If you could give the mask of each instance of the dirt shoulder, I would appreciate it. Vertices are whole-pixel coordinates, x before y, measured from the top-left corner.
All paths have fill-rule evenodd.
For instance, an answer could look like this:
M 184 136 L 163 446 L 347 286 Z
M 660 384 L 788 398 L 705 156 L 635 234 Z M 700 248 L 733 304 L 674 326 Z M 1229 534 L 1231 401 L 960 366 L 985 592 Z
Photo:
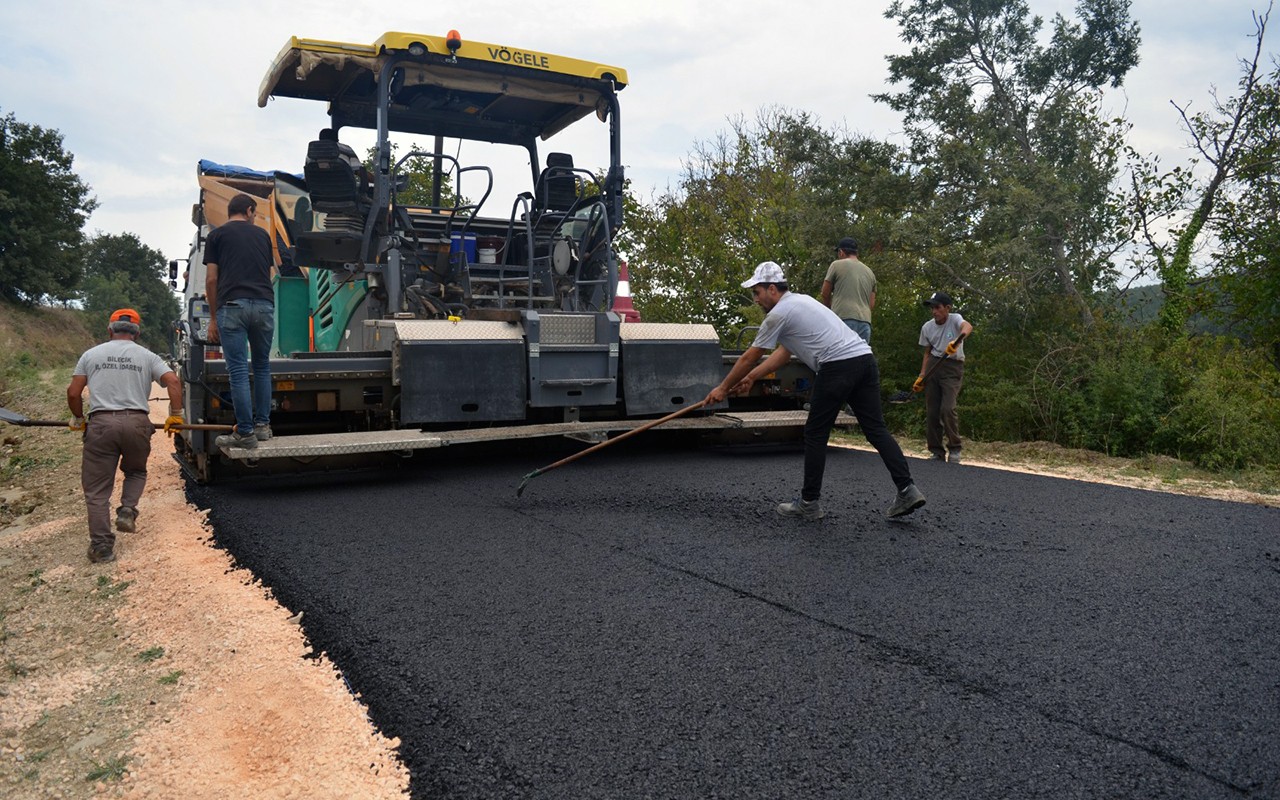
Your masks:
M 1238 480 L 1199 469 L 1185 462 L 1165 456 L 1150 456 L 1138 459 L 1112 457 L 1092 451 L 1071 449 L 1045 442 L 1009 443 L 970 442 L 965 443 L 960 468 L 967 466 L 993 468 L 1124 487 L 1276 507 L 1280 507 L 1280 486 L 1267 474 L 1251 473 Z M 832 443 L 837 446 L 869 451 L 873 450 L 858 433 L 839 435 Z M 900 438 L 899 442 L 908 457 L 926 458 L 929 452 L 923 441 Z
M 79 488 L 78 442 L 66 430 L 4 427 L 3 454 L 20 469 L 7 469 L 0 523 L 0 796 L 170 798 L 403 797 L 409 777 L 394 755 L 397 743 L 378 734 L 330 661 L 311 652 L 298 625 L 248 573 L 232 568 L 228 554 L 211 545 L 205 515 L 188 505 L 168 439 L 156 434 L 136 533 L 118 535 L 116 562 L 94 566 L 86 559 L 87 531 Z M 152 419 L 164 418 L 158 403 L 153 403 Z

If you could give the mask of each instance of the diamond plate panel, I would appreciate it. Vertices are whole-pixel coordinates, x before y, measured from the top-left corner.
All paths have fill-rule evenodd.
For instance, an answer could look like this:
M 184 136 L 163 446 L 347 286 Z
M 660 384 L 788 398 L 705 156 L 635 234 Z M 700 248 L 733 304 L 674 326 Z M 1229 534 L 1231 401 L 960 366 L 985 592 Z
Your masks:
M 540 315 L 540 343 L 544 345 L 572 345 L 595 344 L 596 319 L 594 315 L 554 314 Z
M 374 323 L 381 328 L 390 327 L 394 328 L 396 338 L 401 341 L 446 341 L 469 340 L 520 340 L 523 336 L 521 325 L 499 321 L 463 320 L 455 323 L 445 320 L 381 320 Z
M 642 341 L 675 340 L 700 341 L 719 341 L 713 326 L 706 324 L 672 323 L 640 323 L 625 323 L 620 326 L 620 340 L 625 341 Z

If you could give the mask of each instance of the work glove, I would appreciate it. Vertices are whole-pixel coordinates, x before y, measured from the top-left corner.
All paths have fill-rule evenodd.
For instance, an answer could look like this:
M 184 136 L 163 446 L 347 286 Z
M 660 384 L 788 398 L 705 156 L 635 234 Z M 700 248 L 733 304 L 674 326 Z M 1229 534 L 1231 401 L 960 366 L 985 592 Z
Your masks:
M 958 349 L 959 343 L 959 339 L 954 340 L 947 345 L 945 352 L 948 356 L 955 355 Z
M 167 435 L 172 436 L 177 432 L 177 426 L 181 426 L 184 422 L 184 416 L 182 410 L 176 410 L 170 409 L 170 414 L 166 419 L 163 426 L 163 430 Z
M 68 426 L 69 430 L 73 432 L 84 432 L 86 428 L 86 421 L 84 417 L 79 416 L 75 416 L 69 421 Z
M 924 376 L 919 376 L 914 382 L 912 386 L 912 391 L 917 393 L 922 391 L 924 388 Z

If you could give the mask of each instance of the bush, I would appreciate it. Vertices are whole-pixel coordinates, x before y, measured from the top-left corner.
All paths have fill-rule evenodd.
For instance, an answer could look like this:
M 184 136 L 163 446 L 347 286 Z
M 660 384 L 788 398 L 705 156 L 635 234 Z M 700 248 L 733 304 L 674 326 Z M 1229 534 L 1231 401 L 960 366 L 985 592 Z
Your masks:
M 1171 372 L 1176 371 L 1180 378 L 1179 392 L 1153 435 L 1153 445 L 1158 451 L 1191 461 L 1201 467 L 1217 470 L 1280 466 L 1280 375 L 1260 354 L 1224 337 L 1205 336 L 1178 343 L 1165 354 L 1165 361 Z

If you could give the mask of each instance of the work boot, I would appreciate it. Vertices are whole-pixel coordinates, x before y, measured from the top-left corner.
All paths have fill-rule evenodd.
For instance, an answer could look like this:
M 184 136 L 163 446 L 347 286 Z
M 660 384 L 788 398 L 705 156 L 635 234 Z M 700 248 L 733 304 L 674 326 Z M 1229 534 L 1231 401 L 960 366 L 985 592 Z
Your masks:
M 134 533 L 136 529 L 137 509 L 122 506 L 117 509 L 117 515 L 115 525 L 117 532 Z
M 962 461 L 960 449 L 953 449 L 949 451 L 948 458 L 948 462 L 954 464 L 960 464 Z
M 237 448 L 248 449 L 253 449 L 257 447 L 258 439 L 254 433 L 247 434 L 242 434 L 236 429 L 231 433 L 218 436 L 215 440 L 215 445 L 221 449 Z
M 103 545 L 95 546 L 91 545 L 88 551 L 88 558 L 91 563 L 105 563 L 115 561 L 115 556 L 112 545 Z
M 894 503 L 886 512 L 886 516 L 893 518 L 904 516 L 909 514 L 925 504 L 926 498 L 914 484 L 910 484 L 899 492 Z
M 257 441 L 267 441 L 271 439 L 273 435 L 271 427 L 267 424 L 255 424 L 254 429 L 254 435 Z
M 776 513 L 782 517 L 801 518 L 807 520 L 819 520 L 825 516 L 825 511 L 821 506 L 819 500 L 808 501 L 798 498 L 792 501 L 780 503 L 776 508 Z
M 945 462 L 946 458 L 945 454 L 941 453 L 931 453 L 929 459 L 930 461 Z

